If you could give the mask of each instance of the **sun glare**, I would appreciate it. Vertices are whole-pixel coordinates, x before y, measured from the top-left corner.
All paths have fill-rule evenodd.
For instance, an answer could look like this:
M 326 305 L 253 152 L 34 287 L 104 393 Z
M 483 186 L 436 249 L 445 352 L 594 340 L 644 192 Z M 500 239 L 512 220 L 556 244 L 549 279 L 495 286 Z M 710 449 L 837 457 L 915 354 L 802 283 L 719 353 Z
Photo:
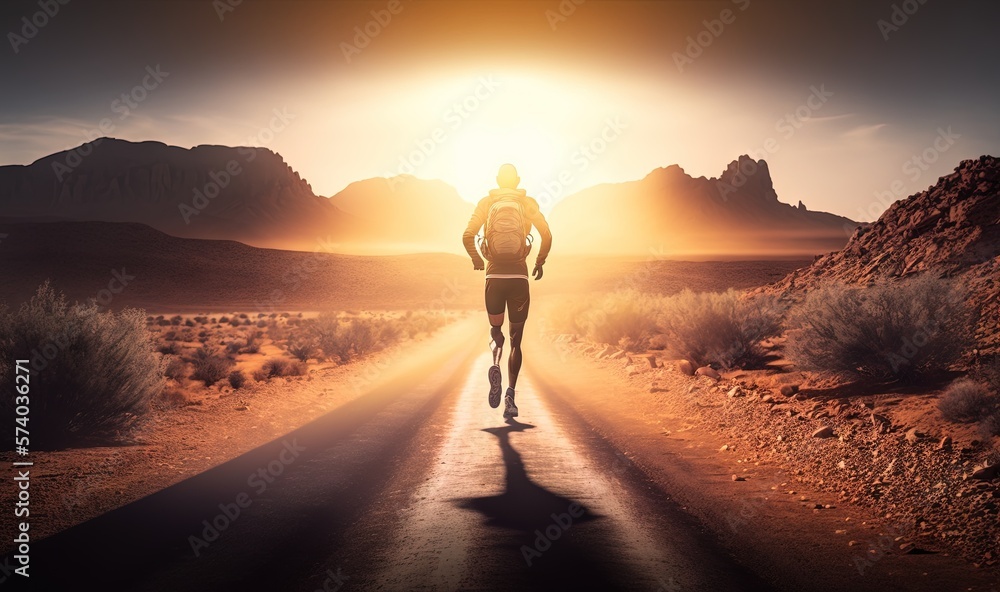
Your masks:
M 586 93 L 582 87 L 567 80 L 556 80 L 524 75 L 498 75 L 491 77 L 493 84 L 489 91 L 473 92 L 457 100 L 449 93 L 449 100 L 442 107 L 448 127 L 424 165 L 417 170 L 416 176 L 424 178 L 439 178 L 454 186 L 465 200 L 476 201 L 494 187 L 496 172 L 501 164 L 510 163 L 516 166 L 522 179 L 522 187 L 532 195 L 543 191 L 546 183 L 556 180 L 560 170 L 570 166 L 579 142 L 580 122 L 603 117 L 609 107 Z

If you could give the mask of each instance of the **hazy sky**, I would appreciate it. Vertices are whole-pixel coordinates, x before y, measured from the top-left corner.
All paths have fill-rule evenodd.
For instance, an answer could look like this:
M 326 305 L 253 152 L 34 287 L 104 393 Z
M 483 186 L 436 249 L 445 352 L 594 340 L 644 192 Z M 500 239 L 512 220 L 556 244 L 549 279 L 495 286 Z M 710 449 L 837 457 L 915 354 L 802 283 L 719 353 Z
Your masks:
M 439 2 L 424 0 L 360 2 L 197 0 L 99 2 L 79 0 L 4 1 L 0 13 L 0 164 L 23 164 L 103 135 L 138 141 L 152 139 L 185 147 L 201 144 L 262 145 L 276 150 L 323 195 L 332 195 L 354 180 L 406 172 L 451 183 L 470 201 L 489 190 L 498 165 L 509 160 L 520 168 L 524 186 L 546 204 L 592 184 L 640 179 L 657 167 L 679 164 L 691 175 L 715 176 L 742 152 L 767 159 L 780 199 L 868 221 L 883 210 L 893 186 L 904 197 L 927 187 L 963 159 L 1000 151 L 999 2 L 946 0 L 622 2 L 581 1 Z

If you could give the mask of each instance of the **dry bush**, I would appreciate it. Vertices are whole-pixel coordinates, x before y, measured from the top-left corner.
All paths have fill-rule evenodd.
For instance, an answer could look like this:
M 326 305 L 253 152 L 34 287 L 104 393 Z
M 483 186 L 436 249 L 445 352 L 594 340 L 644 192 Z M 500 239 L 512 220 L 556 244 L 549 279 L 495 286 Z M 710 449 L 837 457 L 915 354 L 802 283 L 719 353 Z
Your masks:
M 268 378 L 275 377 L 298 376 L 304 375 L 307 371 L 307 365 L 301 362 L 282 358 L 273 358 L 266 361 L 259 372 Z M 255 380 L 257 376 L 255 373 Z
M 149 410 L 150 402 L 163 391 L 163 361 L 145 324 L 145 311 L 126 309 L 118 313 L 100 312 L 94 304 L 67 304 L 65 296 L 56 293 L 46 281 L 31 299 L 14 312 L 0 310 L 0 358 L 6 362 L 0 370 L 0 407 L 3 417 L 13 418 L 15 405 L 14 367 L 9 361 L 26 358 L 31 359 L 31 419 L 31 445 L 43 449 L 111 442 L 136 425 L 137 420 Z M 13 422 L 2 428 L 13 432 Z M 4 442 L 14 442 L 13 433 Z
M 423 333 L 428 335 L 432 335 L 438 330 L 447 324 L 448 320 L 444 315 L 433 313 L 415 313 L 412 311 L 408 311 L 403 317 L 393 321 L 400 329 L 400 333 L 412 339 Z
M 304 362 L 319 355 L 318 347 L 314 338 L 306 338 L 290 339 L 286 347 L 289 354 L 300 361 Z
M 242 353 L 254 354 L 259 353 L 261 344 L 262 332 L 258 331 L 248 331 L 245 337 L 246 346 L 242 349 Z
M 662 299 L 661 297 L 633 291 L 625 291 L 604 295 L 582 312 L 576 322 L 586 336 L 593 341 L 613 345 L 620 345 L 628 351 L 643 351 L 648 349 L 649 339 L 655 331 L 655 323 Z
M 593 300 L 575 300 L 562 302 L 549 309 L 546 314 L 549 323 L 553 330 L 562 333 L 579 334 L 595 342 L 619 346 L 628 351 L 643 351 L 649 348 L 649 340 L 656 331 L 656 319 L 659 315 L 663 300 L 661 296 L 632 291 L 622 291 L 604 295 Z
M 1000 354 L 997 354 L 989 361 L 982 364 L 977 371 L 977 375 L 982 382 L 984 382 L 993 393 L 1000 396 Z
M 158 347 L 157 350 L 160 353 L 166 355 L 177 355 L 180 351 L 180 346 L 175 342 L 170 342 L 172 343 L 163 344 Z
M 165 410 L 195 404 L 193 400 L 183 389 L 175 387 L 166 387 L 159 396 L 153 399 L 151 406 L 156 409 Z
M 186 378 L 188 365 L 184 360 L 173 356 L 166 365 L 164 372 L 164 376 L 175 381 L 179 382 Z
M 942 415 L 946 420 L 958 423 L 973 423 L 986 418 L 998 409 L 998 399 L 990 393 L 984 385 L 976 381 L 967 378 L 963 378 L 955 381 L 947 388 L 938 403 L 938 407 Z
M 228 354 L 234 355 L 238 354 L 238 353 L 247 346 L 246 341 L 239 339 L 235 339 L 229 342 L 226 346 L 226 350 Z
M 353 358 L 377 351 L 397 341 L 402 333 L 396 322 L 382 319 L 353 318 L 349 321 L 343 321 L 333 314 L 324 314 L 308 324 L 308 329 L 324 356 L 342 363 L 348 362 Z
M 200 380 L 204 382 L 206 386 L 211 386 L 222 379 L 226 378 L 231 368 L 234 364 L 233 360 L 225 356 L 217 354 L 214 350 L 206 346 L 196 350 L 193 357 L 190 361 L 194 368 L 191 377 L 194 380 Z
M 825 285 L 811 292 L 793 313 L 787 348 L 788 357 L 802 368 L 822 371 L 843 372 L 882 381 L 893 380 L 909 381 L 915 378 L 945 371 L 962 356 L 969 344 L 974 324 L 971 309 L 966 303 L 964 292 L 953 282 L 927 275 L 907 281 L 881 281 L 867 287 L 850 287 L 837 283 Z
M 665 346 L 674 356 L 686 358 L 700 365 L 717 364 L 725 368 L 760 366 L 766 355 L 761 342 L 782 333 L 782 323 L 786 308 L 774 297 L 763 295 L 745 297 L 733 289 L 723 293 L 696 293 L 688 289 L 663 300 L 658 322 Z
M 242 370 L 234 370 L 229 374 L 228 379 L 230 386 L 234 389 L 238 389 L 242 388 L 245 384 L 247 379 L 246 376 Z

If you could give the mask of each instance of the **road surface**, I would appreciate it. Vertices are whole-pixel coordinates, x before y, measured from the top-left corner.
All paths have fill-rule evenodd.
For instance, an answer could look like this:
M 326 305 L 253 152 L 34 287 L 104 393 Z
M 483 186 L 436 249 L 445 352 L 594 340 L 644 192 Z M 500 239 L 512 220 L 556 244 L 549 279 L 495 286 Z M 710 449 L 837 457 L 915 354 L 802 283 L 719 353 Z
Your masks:
M 364 393 L 299 429 L 210 470 L 32 545 L 31 584 L 33 590 L 192 591 L 338 591 L 573 590 L 702 591 L 770 590 L 935 591 L 960 588 L 979 592 L 999 589 L 987 574 L 946 555 L 885 556 L 862 574 L 852 567 L 852 549 L 829 538 L 833 526 L 777 501 L 762 503 L 740 529 L 727 529 L 727 519 L 744 508 L 725 496 L 726 486 L 716 478 L 727 469 L 698 464 L 698 450 L 679 438 L 666 438 L 633 412 L 598 371 L 570 364 L 528 333 L 526 365 L 517 389 L 521 417 L 509 422 L 487 404 L 489 354 L 484 329 L 466 320 L 448 334 L 387 363 L 364 386 Z M 28 589 L 20 579 L 8 579 L 0 590 Z
M 509 422 L 486 402 L 489 353 L 480 334 L 444 349 L 420 352 L 413 359 L 393 361 L 366 394 L 286 436 L 185 481 L 44 540 L 32 547 L 32 589 L 70 589 L 143 590 L 570 590 L 753 590 L 767 587 L 717 545 L 712 536 L 561 402 L 572 393 L 550 393 L 533 382 L 530 367 L 523 371 L 517 395 L 522 416 Z

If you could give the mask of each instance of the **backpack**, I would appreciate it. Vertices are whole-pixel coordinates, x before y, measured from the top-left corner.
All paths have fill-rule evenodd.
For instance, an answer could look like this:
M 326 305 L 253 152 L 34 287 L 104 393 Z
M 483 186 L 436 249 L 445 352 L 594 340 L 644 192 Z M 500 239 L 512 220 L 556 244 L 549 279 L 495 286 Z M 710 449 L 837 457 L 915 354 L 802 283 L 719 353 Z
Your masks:
M 525 260 L 531 248 L 531 235 L 525 232 L 525 218 L 522 204 L 516 199 L 509 197 L 501 197 L 490 206 L 485 224 L 484 237 L 480 244 L 485 259 L 494 262 L 519 262 Z

